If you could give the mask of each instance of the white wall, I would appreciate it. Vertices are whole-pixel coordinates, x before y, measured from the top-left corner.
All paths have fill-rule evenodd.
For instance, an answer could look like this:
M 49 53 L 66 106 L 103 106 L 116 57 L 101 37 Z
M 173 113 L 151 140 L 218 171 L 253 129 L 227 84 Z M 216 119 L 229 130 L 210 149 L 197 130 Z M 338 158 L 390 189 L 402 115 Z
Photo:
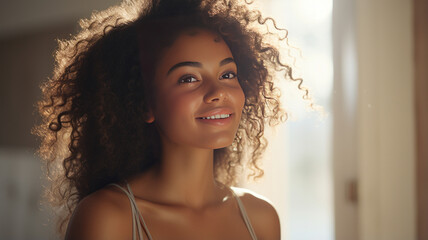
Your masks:
M 335 232 L 335 240 L 359 240 L 358 227 L 358 198 L 354 193 L 356 188 L 352 189 L 352 184 L 358 183 L 357 132 L 358 82 L 358 73 L 356 41 L 356 23 L 355 4 L 356 0 L 338 0 L 333 2 L 333 44 L 334 76 L 333 111 L 333 164 L 334 186 Z
M 409 240 L 416 239 L 415 224 L 415 152 L 413 74 L 413 17 L 411 0 L 358 0 L 356 4 L 358 64 L 359 87 L 358 128 L 358 152 L 360 187 L 359 231 L 361 240 Z

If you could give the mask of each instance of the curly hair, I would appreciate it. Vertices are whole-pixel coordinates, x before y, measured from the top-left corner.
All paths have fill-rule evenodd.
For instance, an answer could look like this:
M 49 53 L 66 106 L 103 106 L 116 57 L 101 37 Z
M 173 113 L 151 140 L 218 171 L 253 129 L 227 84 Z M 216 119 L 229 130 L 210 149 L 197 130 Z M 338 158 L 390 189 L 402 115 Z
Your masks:
M 258 10 L 250 10 L 248 2 L 240 3 L 234 0 L 191 0 L 175 1 L 149 0 L 145 1 L 133 0 L 94 14 L 91 18 L 80 22 L 81 31 L 70 40 L 60 41 L 55 56 L 56 63 L 53 76 L 42 84 L 43 98 L 37 105 L 44 121 L 33 130 L 43 140 L 38 152 L 46 163 L 46 173 L 51 183 L 46 193 L 47 200 L 54 206 L 64 208 L 65 212 L 58 220 L 58 231 L 62 233 L 74 208 L 80 200 L 110 183 L 118 182 L 149 169 L 160 160 L 160 138 L 156 129 L 142 120 L 152 98 L 152 86 L 153 70 L 163 50 L 172 43 L 183 30 L 195 27 L 207 29 L 220 35 L 228 45 L 237 65 L 239 82 L 245 94 L 245 103 L 237 133 L 232 146 L 214 150 L 214 167 L 216 180 L 228 185 L 234 184 L 245 164 L 253 171 L 250 175 L 255 178 L 263 176 L 263 171 L 257 164 L 268 143 L 263 135 L 266 122 L 272 126 L 286 119 L 287 115 L 280 107 L 279 92 L 273 82 L 275 73 L 284 72 L 283 77 L 299 83 L 297 87 L 305 92 L 304 96 L 308 97 L 308 91 L 301 86 L 302 79 L 293 77 L 291 67 L 281 61 L 279 50 L 267 41 L 271 33 L 262 33 L 254 25 L 264 26 L 269 19 L 277 30 L 274 19 L 263 17 Z

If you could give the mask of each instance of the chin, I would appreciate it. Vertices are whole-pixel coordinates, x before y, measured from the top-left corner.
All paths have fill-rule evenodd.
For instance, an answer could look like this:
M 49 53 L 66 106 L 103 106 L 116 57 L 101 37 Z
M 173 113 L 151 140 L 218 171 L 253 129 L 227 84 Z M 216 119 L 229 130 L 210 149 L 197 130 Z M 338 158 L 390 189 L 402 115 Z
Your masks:
M 221 145 L 214 148 L 213 149 L 213 150 L 225 148 L 231 146 L 231 144 L 227 144 L 229 145 Z
M 217 141 L 214 143 L 208 145 L 207 147 L 211 149 L 219 149 L 231 146 L 233 142 L 233 139 L 225 139 L 222 141 Z

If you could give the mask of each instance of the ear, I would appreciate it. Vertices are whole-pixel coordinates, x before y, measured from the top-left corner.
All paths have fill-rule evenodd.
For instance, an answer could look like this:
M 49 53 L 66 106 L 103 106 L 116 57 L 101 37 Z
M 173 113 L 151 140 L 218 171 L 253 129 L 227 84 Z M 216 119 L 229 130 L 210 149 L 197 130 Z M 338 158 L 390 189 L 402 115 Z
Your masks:
M 152 110 L 148 110 L 144 115 L 144 120 L 145 122 L 150 124 L 154 122 L 155 118 L 153 113 Z

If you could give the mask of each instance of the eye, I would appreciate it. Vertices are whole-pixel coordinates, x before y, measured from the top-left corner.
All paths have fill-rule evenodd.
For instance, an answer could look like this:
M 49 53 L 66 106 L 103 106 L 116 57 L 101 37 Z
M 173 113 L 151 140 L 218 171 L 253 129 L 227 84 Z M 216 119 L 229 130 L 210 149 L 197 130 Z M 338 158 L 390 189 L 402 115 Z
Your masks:
M 232 72 L 228 72 L 224 74 L 219 78 L 222 79 L 231 79 L 236 78 L 236 73 Z
M 178 80 L 178 83 L 182 84 L 183 83 L 190 83 L 197 82 L 198 80 L 198 79 L 191 75 L 186 75 L 182 77 Z

